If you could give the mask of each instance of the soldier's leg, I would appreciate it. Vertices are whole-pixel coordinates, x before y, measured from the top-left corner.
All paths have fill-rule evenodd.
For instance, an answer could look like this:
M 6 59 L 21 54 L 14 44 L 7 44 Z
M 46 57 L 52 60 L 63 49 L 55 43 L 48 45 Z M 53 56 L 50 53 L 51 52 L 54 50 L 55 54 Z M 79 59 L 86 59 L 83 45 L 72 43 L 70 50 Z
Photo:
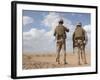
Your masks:
M 78 64 L 80 65 L 81 64 L 80 61 L 80 48 L 78 46 Z
M 75 49 L 74 51 L 75 47 L 73 47 L 73 54 L 75 54 Z
M 75 46 L 74 48 L 74 41 L 73 44 L 73 55 L 75 53 L 74 50 Z
M 83 51 L 84 63 L 87 64 L 86 56 L 85 49 L 84 47 Z
M 57 54 L 56 63 L 57 61 L 59 65 L 60 63 L 59 59 L 60 57 L 61 46 L 58 42 L 57 45 Z
M 66 42 L 65 41 L 63 45 L 62 46 L 62 47 L 64 54 L 64 64 L 67 64 L 66 59 Z
M 81 58 L 83 61 L 83 55 L 82 57 L 83 49 L 82 40 L 79 40 L 79 51 L 80 49 L 79 56 L 79 64 L 81 64 L 81 60 L 80 62 Z
M 82 61 L 84 61 L 83 53 L 83 49 L 81 49 L 81 55 L 80 53 Z

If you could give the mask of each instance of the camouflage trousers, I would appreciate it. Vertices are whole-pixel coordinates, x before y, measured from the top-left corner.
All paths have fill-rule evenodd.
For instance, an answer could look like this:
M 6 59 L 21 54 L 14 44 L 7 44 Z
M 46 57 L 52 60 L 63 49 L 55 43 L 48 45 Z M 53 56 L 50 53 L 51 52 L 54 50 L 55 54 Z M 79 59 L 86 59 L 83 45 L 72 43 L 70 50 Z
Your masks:
M 76 41 L 75 39 L 75 44 L 78 48 L 78 64 L 81 64 L 80 59 L 82 59 L 82 60 L 86 65 L 87 63 L 85 52 L 85 48 L 86 42 L 82 40 L 78 39 Z
M 66 65 L 66 39 L 59 39 L 61 40 L 57 40 L 56 45 L 57 52 L 57 56 L 56 60 L 59 64 L 60 63 L 60 59 L 59 61 L 60 57 L 60 53 L 62 49 L 63 50 L 64 56 L 64 62 Z

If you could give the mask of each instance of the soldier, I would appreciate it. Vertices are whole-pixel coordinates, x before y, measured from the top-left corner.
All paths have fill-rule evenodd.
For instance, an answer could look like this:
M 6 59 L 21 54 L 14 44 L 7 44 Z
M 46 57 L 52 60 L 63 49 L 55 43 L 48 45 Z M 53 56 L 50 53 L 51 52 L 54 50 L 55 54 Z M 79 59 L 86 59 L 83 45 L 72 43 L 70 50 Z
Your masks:
M 54 35 L 56 38 L 56 44 L 57 50 L 57 54 L 56 63 L 57 61 L 59 65 L 60 63 L 59 59 L 60 57 L 60 52 L 62 48 L 64 52 L 64 64 L 68 63 L 66 61 L 66 32 L 70 32 L 68 31 L 70 30 L 63 25 L 63 21 L 62 18 L 59 22 L 58 26 L 56 26 L 55 30 Z
M 80 62 L 81 57 L 85 64 L 87 63 L 86 58 L 85 51 L 85 47 L 87 43 L 87 37 L 86 32 L 82 27 L 82 23 L 78 23 L 76 26 L 76 28 L 73 34 L 73 50 L 74 52 L 74 47 L 77 47 L 78 49 L 78 64 L 82 64 Z

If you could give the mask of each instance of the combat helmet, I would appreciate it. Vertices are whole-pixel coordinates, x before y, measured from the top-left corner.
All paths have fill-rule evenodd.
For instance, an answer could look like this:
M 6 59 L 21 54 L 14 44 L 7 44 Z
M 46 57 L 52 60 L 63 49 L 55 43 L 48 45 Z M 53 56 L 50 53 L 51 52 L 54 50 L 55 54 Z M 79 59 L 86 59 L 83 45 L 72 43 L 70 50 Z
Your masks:
M 80 22 L 78 22 L 76 26 L 82 26 L 82 23 Z
M 63 24 L 64 23 L 63 19 L 60 19 L 59 22 L 59 24 Z

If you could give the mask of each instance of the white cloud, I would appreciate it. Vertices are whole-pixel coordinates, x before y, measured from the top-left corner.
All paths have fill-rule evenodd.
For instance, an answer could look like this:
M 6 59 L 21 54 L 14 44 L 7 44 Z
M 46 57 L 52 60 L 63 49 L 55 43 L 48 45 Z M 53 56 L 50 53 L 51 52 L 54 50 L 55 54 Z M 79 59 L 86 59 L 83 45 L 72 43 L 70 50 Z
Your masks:
M 28 32 L 23 32 L 23 48 L 24 52 L 36 52 L 40 51 L 38 52 L 44 51 L 48 51 L 56 49 L 55 48 L 54 44 L 56 43 L 52 40 L 54 40 L 53 37 L 54 36 L 51 36 L 52 33 L 47 32 L 43 29 L 39 30 L 35 28 L 33 28 Z
M 58 21 L 61 19 L 65 20 L 64 21 L 65 28 L 66 27 L 70 28 L 69 27 L 72 29 L 71 21 L 66 18 L 62 17 L 64 16 L 60 14 L 55 12 L 49 12 L 49 14 L 45 16 L 44 20 L 42 21 L 42 25 L 43 23 L 46 27 L 50 28 L 50 33 L 52 31 L 53 33 L 55 28 L 58 24 Z
M 60 14 L 52 12 L 49 13 L 49 14 L 45 16 L 44 20 L 42 21 L 42 25 L 43 24 L 51 30 L 47 31 L 45 29 L 41 29 L 41 30 L 35 28 L 31 28 L 31 30 L 27 32 L 23 32 L 23 48 L 24 52 L 35 52 L 40 51 L 38 52 L 45 51 L 56 51 L 55 43 L 53 34 L 54 32 L 55 27 L 58 25 L 58 22 L 61 17 L 60 18 Z M 67 42 L 67 47 L 66 47 L 68 51 L 72 51 L 72 35 L 76 26 L 74 26 L 70 23 L 72 22 L 66 18 L 62 17 L 63 18 L 65 27 L 68 27 L 70 31 L 71 32 L 67 33 L 67 39 L 66 44 Z M 84 28 L 88 33 L 89 37 L 90 35 L 90 33 L 89 33 L 91 30 L 90 25 L 85 25 Z M 90 38 L 89 39 L 90 41 Z
M 43 24 L 51 29 L 54 29 L 57 24 L 57 23 L 59 19 L 59 15 L 53 12 L 50 12 L 49 14 L 45 16 L 44 20 L 42 22 Z
M 61 18 L 60 14 L 52 12 L 49 13 L 49 14 L 45 16 L 44 20 L 42 21 L 42 25 L 43 23 L 46 27 L 50 28 L 50 29 L 47 33 L 45 29 L 37 30 L 39 29 L 33 28 L 28 32 L 23 32 L 23 47 L 24 51 L 32 51 L 30 52 L 34 51 L 38 52 L 36 51 L 55 51 L 56 50 L 55 45 L 56 47 L 53 34 L 54 32 L 55 27 L 58 25 L 58 22 Z M 71 39 L 71 37 L 73 29 L 73 25 L 71 25 L 71 21 L 69 21 L 69 20 L 64 18 L 65 17 L 62 17 L 64 21 L 64 24 L 66 28 L 67 26 L 70 30 L 70 34 L 69 32 L 68 37 L 69 40 L 66 42 L 71 43 L 72 42 Z
M 86 25 L 82 28 L 84 28 L 88 34 L 89 33 L 91 32 L 91 25 Z
M 55 12 L 51 12 L 46 16 L 45 17 L 45 18 L 42 22 L 45 26 L 50 27 L 52 29 L 54 29 L 57 25 L 59 20 L 62 19 L 64 20 L 64 24 L 68 25 L 69 24 L 71 23 L 69 20 L 65 19 L 62 15 Z
M 33 18 L 32 18 L 28 16 L 23 16 L 23 25 L 26 25 L 34 22 Z
M 91 35 L 92 37 L 91 32 L 91 25 L 89 24 L 90 25 L 86 25 L 83 27 L 87 33 L 88 41 L 88 42 L 86 46 L 86 50 L 90 52 L 91 50 Z
M 86 25 L 83 27 L 87 33 L 88 40 L 91 41 L 91 25 L 89 24 L 90 25 Z

